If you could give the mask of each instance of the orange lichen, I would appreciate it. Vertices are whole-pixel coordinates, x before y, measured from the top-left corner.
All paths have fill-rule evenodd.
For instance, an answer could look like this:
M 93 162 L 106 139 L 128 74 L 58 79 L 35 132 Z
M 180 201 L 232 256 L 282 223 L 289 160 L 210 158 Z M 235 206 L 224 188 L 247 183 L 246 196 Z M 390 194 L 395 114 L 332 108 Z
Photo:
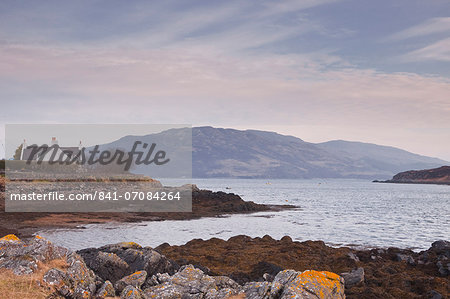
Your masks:
M 295 279 L 292 282 L 291 287 L 295 289 L 299 289 L 301 288 L 312 291 L 314 293 L 320 298 L 326 298 L 331 294 L 325 294 L 323 290 L 327 290 L 333 293 L 343 291 L 343 285 L 340 276 L 334 273 L 326 271 L 321 272 L 312 270 L 307 270 L 297 275 Z
M 142 246 L 134 242 L 122 242 L 119 244 L 123 247 L 127 247 L 142 248 Z
M 142 272 L 143 271 L 138 271 L 130 275 L 130 277 L 133 277 L 141 274 Z
M 1 238 L 0 237 L 0 241 L 6 241 L 19 242 L 21 241 L 18 237 L 13 234 L 10 234 L 5 236 Z

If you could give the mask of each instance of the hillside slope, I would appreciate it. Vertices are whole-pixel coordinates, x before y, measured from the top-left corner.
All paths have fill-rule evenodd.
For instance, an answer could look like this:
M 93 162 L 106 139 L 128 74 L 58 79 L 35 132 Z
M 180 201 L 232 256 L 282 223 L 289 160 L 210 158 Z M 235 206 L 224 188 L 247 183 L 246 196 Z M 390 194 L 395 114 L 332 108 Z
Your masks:
M 175 149 L 172 155 L 174 168 L 167 168 L 169 173 L 160 173 L 158 177 L 170 177 L 170 173 L 178 172 L 185 177 L 191 170 L 190 165 L 190 147 L 177 145 L 186 144 L 192 133 L 192 177 L 268 178 L 352 178 L 385 179 L 391 178 L 395 173 L 410 169 L 419 169 L 439 167 L 448 163 L 442 160 L 421 156 L 395 148 L 364 143 L 341 141 L 333 141 L 317 144 L 306 142 L 297 137 L 281 135 L 274 132 L 251 130 L 241 130 L 206 127 L 194 127 L 191 131 L 187 129 L 173 129 L 156 134 L 152 134 L 144 136 L 126 136 L 112 143 L 101 146 L 105 148 L 119 148 L 128 149 L 135 139 L 149 143 L 155 142 L 163 147 Z M 136 171 L 145 174 L 149 170 L 139 166 Z M 185 157 L 180 161 L 176 161 L 176 157 Z

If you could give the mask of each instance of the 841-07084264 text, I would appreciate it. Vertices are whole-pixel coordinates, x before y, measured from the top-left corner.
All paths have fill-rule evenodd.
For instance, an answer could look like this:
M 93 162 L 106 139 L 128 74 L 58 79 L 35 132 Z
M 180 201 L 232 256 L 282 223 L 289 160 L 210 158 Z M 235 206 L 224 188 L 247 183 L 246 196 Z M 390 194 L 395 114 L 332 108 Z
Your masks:
M 178 201 L 182 199 L 180 193 L 181 192 L 172 192 L 158 191 L 154 192 L 146 191 L 148 192 L 140 191 L 128 191 L 123 193 L 108 191 L 96 191 L 92 193 L 71 193 L 67 194 L 55 191 L 45 193 L 38 193 L 34 192 L 28 193 L 14 193 L 10 194 L 10 200 L 13 201 L 65 201 L 81 201 L 85 200 L 114 201 L 120 200 L 133 201 L 139 200 L 140 201 L 148 200 L 159 201 Z

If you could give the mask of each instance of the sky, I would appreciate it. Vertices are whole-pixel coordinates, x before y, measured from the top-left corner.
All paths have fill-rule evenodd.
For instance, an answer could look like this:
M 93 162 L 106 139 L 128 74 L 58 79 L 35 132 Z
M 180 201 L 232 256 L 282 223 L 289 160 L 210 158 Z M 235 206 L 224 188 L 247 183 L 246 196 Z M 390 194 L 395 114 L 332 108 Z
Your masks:
M 367 142 L 398 147 L 416 153 L 450 160 L 450 2 L 441 0 L 386 0 L 376 1 L 366 0 L 190 1 L 0 1 L 0 138 L 4 155 L 4 124 L 27 123 L 110 123 L 167 124 L 174 123 L 245 129 L 261 129 L 296 136 L 306 141 L 317 142 L 339 139 Z

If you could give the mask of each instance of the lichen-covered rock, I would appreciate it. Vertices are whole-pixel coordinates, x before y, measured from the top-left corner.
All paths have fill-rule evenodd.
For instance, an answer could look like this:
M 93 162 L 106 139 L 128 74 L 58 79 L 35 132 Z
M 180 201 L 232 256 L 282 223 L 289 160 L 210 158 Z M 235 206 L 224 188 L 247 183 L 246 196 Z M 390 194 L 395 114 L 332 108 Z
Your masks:
M 124 277 L 115 283 L 115 287 L 116 291 L 120 293 L 126 286 L 130 285 L 136 288 L 140 288 L 144 283 L 146 280 L 147 276 L 147 272 L 145 271 L 138 271 L 134 273 L 125 277 Z
M 18 237 L 13 234 L 10 234 L 5 236 L 1 238 L 0 239 L 0 243 L 7 242 L 21 242 L 21 241 Z
M 44 274 L 43 278 L 43 282 L 49 285 L 49 286 L 53 286 L 57 292 L 57 294 L 67 297 L 73 295 L 73 290 L 71 290 L 71 287 L 69 281 L 68 281 L 66 273 L 60 269 L 52 268 Z
M 130 285 L 129 285 L 122 291 L 120 299 L 142 299 L 142 296 L 140 291 L 136 288 Z
M 91 269 L 100 277 L 104 280 L 110 280 L 113 284 L 118 280 L 127 275 L 131 272 L 129 265 L 127 263 L 114 253 L 99 251 L 88 255 L 80 253 L 83 257 L 84 260 L 89 267 Z
M 150 247 L 144 247 L 132 242 L 123 242 L 118 244 L 108 245 L 98 248 L 92 248 L 81 250 L 78 252 L 83 258 L 88 266 L 98 275 L 104 280 L 109 280 L 114 283 L 126 276 L 138 271 L 146 271 L 149 276 L 159 273 L 166 273 L 173 274 L 179 268 L 177 264 L 172 262 L 163 255 L 154 250 Z
M 245 298 L 249 299 L 253 299 L 268 298 L 270 293 L 271 285 L 271 283 L 267 282 L 249 282 L 251 283 L 246 283 L 243 287 L 241 292 L 245 293 Z
M 66 273 L 60 269 L 52 268 L 45 273 L 43 277 L 43 282 L 44 282 L 49 285 L 54 286 L 60 286 L 64 284 L 67 278 Z
M 341 277 L 344 279 L 345 285 L 346 288 L 350 288 L 364 281 L 364 270 L 362 267 L 358 267 L 360 268 L 354 269 L 350 272 L 340 273 Z
M 275 277 L 270 294 L 270 298 L 281 298 L 279 299 L 295 298 L 334 299 L 345 298 L 344 291 L 344 280 L 337 274 L 325 271 L 321 272 L 317 271 L 309 270 L 302 272 L 297 272 L 290 270 L 286 270 L 281 272 Z
M 114 297 L 115 295 L 115 290 L 111 282 L 109 281 L 105 281 L 99 289 L 97 290 L 96 297 L 99 298 Z
M 65 248 L 53 245 L 51 242 L 37 236 L 27 243 L 22 241 L 14 235 L 8 235 L 0 239 L 0 268 L 6 268 L 12 270 L 16 275 L 31 274 L 37 269 L 37 262 L 48 261 L 65 257 L 69 251 Z
M 71 290 L 73 290 L 73 298 L 91 298 L 95 294 L 96 288 L 96 276 L 94 272 L 88 268 L 80 256 L 76 254 L 72 254 L 68 259 L 70 263 L 66 274 L 70 284 Z
M 239 292 L 239 285 L 229 278 L 208 276 L 204 274 L 202 270 L 194 268 L 191 264 L 183 267 L 175 274 L 169 277 L 161 275 L 156 279 L 162 283 L 148 288 L 144 292 L 145 298 L 181 298 L 183 295 L 183 298 L 226 298 Z
M 36 259 L 30 256 L 13 256 L 11 257 L 1 257 L 0 260 L 0 268 L 4 268 L 12 270 L 15 275 L 24 275 L 33 273 L 37 268 L 38 267 Z
M 280 272 L 279 272 L 275 277 L 271 285 L 269 296 L 271 298 L 279 298 L 284 290 L 285 285 L 289 283 L 289 282 L 299 273 L 293 270 L 285 270 Z

